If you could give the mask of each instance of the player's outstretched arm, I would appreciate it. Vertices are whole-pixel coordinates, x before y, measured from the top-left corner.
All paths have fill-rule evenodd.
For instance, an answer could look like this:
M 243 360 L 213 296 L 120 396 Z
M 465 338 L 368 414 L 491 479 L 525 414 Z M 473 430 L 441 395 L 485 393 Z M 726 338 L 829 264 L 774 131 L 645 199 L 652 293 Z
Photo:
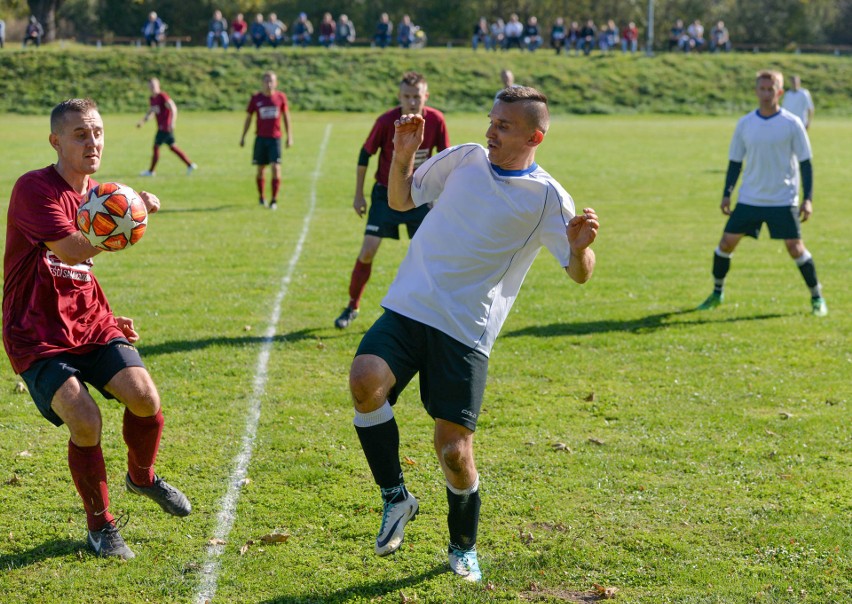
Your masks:
M 93 247 L 82 233 L 78 231 L 59 240 L 51 242 L 45 242 L 45 246 L 52 252 L 65 264 L 70 266 L 74 266 L 91 258 L 100 253 L 100 249 Z
M 583 213 L 576 216 L 569 221 L 566 232 L 571 250 L 571 257 L 566 271 L 573 280 L 578 283 L 584 283 L 591 278 L 595 265 L 595 254 L 590 247 L 595 240 L 600 226 L 598 217 L 593 208 L 584 208 Z
M 411 195 L 411 185 L 413 177 L 415 153 L 422 143 L 424 138 L 425 120 L 421 115 L 405 114 L 395 121 L 394 146 L 394 151 L 389 173 L 389 183 L 388 198 L 390 207 L 398 211 L 405 211 L 415 208 Z
M 243 147 L 245 143 L 245 138 L 248 131 L 251 125 L 253 113 L 249 113 L 246 118 L 242 134 L 240 141 L 240 147 Z

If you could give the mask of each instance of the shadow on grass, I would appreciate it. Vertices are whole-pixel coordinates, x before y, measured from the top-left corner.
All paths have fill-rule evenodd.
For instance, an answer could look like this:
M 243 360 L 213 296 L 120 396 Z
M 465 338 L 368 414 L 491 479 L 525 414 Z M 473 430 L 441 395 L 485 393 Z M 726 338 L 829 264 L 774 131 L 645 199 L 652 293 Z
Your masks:
M 174 213 L 187 213 L 210 212 L 216 212 L 230 210 L 240 207 L 236 205 L 219 205 L 221 206 L 209 207 L 185 208 L 166 208 L 162 209 L 157 212 L 158 215 L 164 215 Z
M 243 347 L 248 347 L 261 345 L 266 341 L 266 337 L 258 335 L 231 337 L 223 336 L 217 337 L 203 338 L 196 340 L 176 340 L 148 346 L 141 345 L 137 347 L 142 357 L 205 349 L 212 346 Z M 292 343 L 304 340 L 317 340 L 321 339 L 314 333 L 320 331 L 315 329 L 303 329 L 298 331 L 282 334 L 276 334 L 271 339 L 272 343 Z
M 283 596 L 263 601 L 262 604 L 303 604 L 316 602 L 326 604 L 338 604 L 360 598 L 371 599 L 394 593 L 406 588 L 414 587 L 421 583 L 438 575 L 451 572 L 447 565 L 437 565 L 419 574 L 395 580 L 379 581 L 342 588 L 334 592 L 326 594 L 321 594 L 308 593 L 304 595 Z
M 84 542 L 65 539 L 59 540 L 49 540 L 26 551 L 13 554 L 6 554 L 0 555 L 0 570 L 6 571 L 24 567 L 52 558 L 64 557 L 86 548 Z
M 716 318 L 706 311 L 697 311 L 693 309 L 681 310 L 655 314 L 629 320 L 608 320 L 567 323 L 555 323 L 531 326 L 506 333 L 504 337 L 534 336 L 539 337 L 545 337 L 579 335 L 615 332 L 623 332 L 640 334 L 649 333 L 674 326 L 678 327 L 685 326 L 711 324 L 734 323 L 749 321 L 759 321 L 780 318 L 787 315 L 777 313 L 765 314 L 743 317 Z M 669 322 L 671 318 L 696 313 L 695 319 L 683 321 Z

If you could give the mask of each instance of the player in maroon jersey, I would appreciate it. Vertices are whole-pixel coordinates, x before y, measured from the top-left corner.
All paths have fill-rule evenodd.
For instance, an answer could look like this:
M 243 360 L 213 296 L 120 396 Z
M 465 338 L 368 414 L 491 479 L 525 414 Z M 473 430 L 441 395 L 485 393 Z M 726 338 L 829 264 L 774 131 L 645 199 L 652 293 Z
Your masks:
M 335 322 L 335 327 L 345 329 L 358 315 L 361 298 L 371 273 L 372 263 L 383 238 L 399 239 L 399 228 L 402 223 L 406 226 L 409 238 L 413 237 L 429 208 L 425 206 L 408 212 L 399 212 L 388 207 L 387 195 L 388 173 L 393 153 L 394 122 L 404 114 L 421 114 L 425 120 L 425 131 L 423 143 L 416 154 L 415 169 L 436 151 L 439 152 L 451 146 L 444 117 L 441 112 L 425 106 L 429 95 L 427 83 L 423 75 L 412 71 L 404 74 L 400 82 L 398 97 L 400 104 L 378 118 L 360 152 L 356 175 L 356 187 L 353 205 L 355 212 L 362 217 L 368 213 L 364 190 L 369 157 L 380 151 L 364 238 L 361 249 L 352 272 L 349 287 L 349 302 Z
M 151 93 L 149 109 L 141 120 L 137 123 L 137 127 L 141 127 L 152 114 L 156 116 L 158 130 L 155 137 L 152 160 L 149 169 L 140 173 L 141 176 L 154 176 L 156 166 L 159 160 L 159 147 L 165 143 L 187 166 L 187 175 L 191 174 L 197 167 L 175 143 L 174 129 L 177 118 L 177 107 L 173 100 L 161 89 L 159 79 L 151 78 L 148 83 Z
M 95 103 L 89 99 L 69 99 L 52 109 L 50 142 L 59 157 L 54 165 L 22 175 L 15 184 L 9 203 L 4 261 L 3 342 L 14 371 L 22 376 L 40 413 L 55 426 L 69 426 L 68 465 L 86 514 L 89 546 L 100 556 L 135 557 L 119 533 L 109 507 L 106 471 L 101 445 L 102 415 L 86 384 L 93 386 L 107 399 L 116 399 L 124 405 L 123 436 L 128 449 L 128 472 L 124 480 L 128 490 L 151 498 L 170 514 L 185 517 L 192 509 L 187 497 L 153 473 L 164 423 L 159 394 L 133 343 L 139 338 L 131 319 L 115 316 L 93 273 L 93 259 L 101 250 L 92 247 L 76 226 L 76 213 L 90 189 L 98 185 L 91 176 L 99 167 L 104 145 L 104 125 Z M 149 213 L 158 211 L 160 203 L 156 196 L 141 190 L 140 195 Z
M 266 206 L 264 194 L 265 183 L 264 170 L 268 164 L 272 166 L 271 194 L 269 209 L 277 210 L 277 198 L 280 187 L 281 171 L 281 124 L 282 118 L 286 135 L 286 147 L 291 148 L 293 140 L 287 97 L 284 93 L 276 90 L 278 78 L 274 72 L 269 71 L 263 74 L 263 89 L 251 97 L 247 109 L 247 114 L 240 143 L 241 148 L 245 145 L 245 139 L 254 115 L 257 114 L 257 125 L 253 156 L 253 164 L 257 166 L 256 180 L 260 206 Z

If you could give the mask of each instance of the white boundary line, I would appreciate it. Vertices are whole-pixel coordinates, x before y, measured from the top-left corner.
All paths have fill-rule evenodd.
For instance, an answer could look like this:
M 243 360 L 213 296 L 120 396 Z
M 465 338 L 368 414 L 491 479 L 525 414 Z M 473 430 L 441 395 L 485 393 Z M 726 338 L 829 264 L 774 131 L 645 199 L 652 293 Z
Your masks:
M 244 484 L 252 454 L 261 411 L 261 398 L 264 393 L 268 377 L 267 371 L 271 348 L 280 316 L 282 302 L 288 291 L 295 268 L 302 252 L 316 204 L 316 189 L 322 162 L 330 136 L 332 125 L 327 124 L 320 148 L 316 168 L 312 176 L 309 208 L 304 217 L 301 233 L 284 275 L 274 303 L 273 311 L 264 335 L 256 366 L 253 392 L 250 399 L 250 405 L 241 449 L 235 460 L 235 466 L 230 476 L 228 490 L 221 502 L 214 539 L 226 541 L 236 518 L 236 506 Z M 195 599 L 198 604 L 204 604 L 212 600 L 216 593 L 220 566 L 220 557 L 224 550 L 224 544 L 207 546 L 206 560 L 200 573 L 200 583 Z

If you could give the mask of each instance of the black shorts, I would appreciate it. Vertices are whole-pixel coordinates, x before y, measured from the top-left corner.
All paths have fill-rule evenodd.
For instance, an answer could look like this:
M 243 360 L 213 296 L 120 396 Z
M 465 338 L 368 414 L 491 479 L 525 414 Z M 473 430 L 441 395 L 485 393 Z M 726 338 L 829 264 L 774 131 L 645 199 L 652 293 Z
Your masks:
M 163 131 L 158 131 L 155 137 L 154 146 L 160 146 L 164 144 L 171 146 L 175 144 L 175 138 L 173 132 Z
M 388 203 L 388 188 L 376 182 L 371 193 L 371 204 L 369 210 L 365 234 L 384 238 L 399 239 L 399 226 L 405 223 L 409 238 L 413 237 L 430 208 L 426 205 L 404 212 L 391 209 Z
M 52 410 L 51 403 L 58 389 L 71 377 L 77 377 L 87 390 L 86 383 L 92 384 L 106 399 L 115 399 L 103 388 L 121 370 L 128 367 L 145 367 L 143 362 L 136 348 L 123 338 L 115 339 L 91 352 L 80 355 L 65 353 L 37 361 L 21 374 L 38 409 L 45 418 L 56 426 L 60 426 L 65 422 Z
M 764 207 L 738 203 L 731 214 L 723 231 L 734 234 L 743 234 L 757 239 L 763 223 L 767 224 L 771 239 L 801 239 L 801 231 L 798 206 L 780 206 Z
M 281 138 L 260 137 L 256 137 L 254 147 L 252 164 L 257 165 L 281 164 Z
M 431 417 L 448 421 L 464 426 L 473 431 L 476 427 L 485 389 L 489 360 L 487 356 L 436 329 L 386 309 L 384 313 L 366 332 L 355 355 L 371 354 L 382 358 L 388 365 L 397 380 L 389 395 L 390 405 L 395 404 L 399 395 L 416 374 L 420 372 L 420 391 L 422 404 Z

